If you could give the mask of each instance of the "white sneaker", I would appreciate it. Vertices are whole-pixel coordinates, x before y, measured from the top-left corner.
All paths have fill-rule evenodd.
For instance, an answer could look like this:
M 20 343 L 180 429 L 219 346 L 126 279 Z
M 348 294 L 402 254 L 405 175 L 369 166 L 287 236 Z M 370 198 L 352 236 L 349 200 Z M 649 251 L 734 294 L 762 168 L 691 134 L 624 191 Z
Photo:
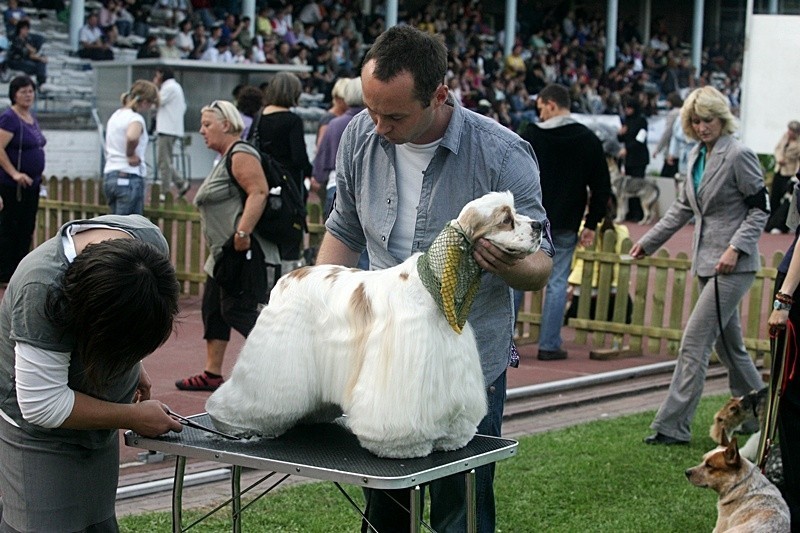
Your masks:
M 770 234 L 775 235 L 782 234 L 783 232 L 778 228 L 774 228 L 770 230 Z

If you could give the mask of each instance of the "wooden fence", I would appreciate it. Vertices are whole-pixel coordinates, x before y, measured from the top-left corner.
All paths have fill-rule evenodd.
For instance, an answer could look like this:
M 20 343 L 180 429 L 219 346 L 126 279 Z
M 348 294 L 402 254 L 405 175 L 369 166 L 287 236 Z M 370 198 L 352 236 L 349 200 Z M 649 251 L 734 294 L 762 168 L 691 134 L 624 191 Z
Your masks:
M 580 288 L 580 295 L 592 295 L 592 272 L 596 267 L 599 271 L 595 315 L 590 317 L 591 298 L 580 298 L 576 318 L 569 318 L 568 325 L 576 330 L 575 342 L 598 348 L 627 346 L 633 353 L 641 353 L 677 355 L 684 327 L 698 296 L 697 279 L 690 275 L 691 262 L 685 252 L 679 252 L 673 257 L 663 248 L 650 257 L 634 261 L 625 255 L 633 245 L 628 238 L 622 243 L 621 254 L 615 252 L 615 233 L 609 230 L 604 236 L 602 250 L 577 251 L 576 256 L 584 261 L 583 276 Z M 772 258 L 769 266 L 762 266 L 750 290 L 740 305 L 745 345 L 753 357 L 763 356 L 770 351 L 766 320 L 772 307 L 774 282 L 783 253 L 778 252 Z M 538 341 L 543 294 L 539 292 L 528 294 L 518 315 L 518 343 L 526 343 Z M 618 272 L 617 286 L 612 311 L 612 321 L 608 319 L 615 268 Z M 629 296 L 633 301 L 633 310 L 631 323 L 625 321 Z M 717 320 L 713 315 L 707 320 Z
M 159 202 L 160 186 L 154 183 L 150 188 L 150 203 L 144 207 L 144 215 L 160 228 L 168 241 L 177 275 L 185 294 L 200 294 L 206 276 L 203 269 L 207 254 L 207 248 L 201 229 L 199 214 L 195 206 L 183 199 L 174 199 L 171 193 L 165 193 L 165 201 Z M 34 244 L 38 245 L 56 234 L 61 225 L 71 220 L 88 218 L 109 213 L 102 189 L 102 182 L 98 180 L 76 180 L 51 177 L 47 182 L 48 197 L 40 200 Z M 309 246 L 317 246 L 324 231 L 321 218 L 322 210 L 318 204 L 309 204 Z
M 653 256 L 634 262 L 615 252 L 615 236 L 612 230 L 603 237 L 603 250 L 577 251 L 577 256 L 584 260 L 581 294 L 592 295 L 592 273 L 595 264 L 599 270 L 595 316 L 590 316 L 591 298 L 581 298 L 575 318 L 570 319 L 568 325 L 576 330 L 576 341 L 597 348 L 628 346 L 632 352 L 677 354 L 682 331 L 697 297 L 697 282 L 690 274 L 691 263 L 685 252 L 679 252 L 673 258 L 663 249 Z M 169 244 L 177 274 L 185 294 L 200 294 L 205 277 L 203 269 L 207 250 L 200 226 L 199 214 L 194 206 L 183 199 L 174 200 L 169 192 L 164 202 L 159 202 L 159 184 L 150 187 L 150 204 L 145 207 L 145 215 L 163 230 Z M 55 235 L 62 224 L 70 220 L 88 218 L 108 212 L 100 181 L 60 179 L 53 177 L 47 182 L 48 198 L 41 200 L 35 239 L 35 245 Z M 777 267 L 784 254 L 778 253 L 772 259 L 770 265 L 762 267 L 741 306 L 746 346 L 755 358 L 769 351 L 766 321 L 773 297 L 772 291 Z M 527 293 L 517 318 L 517 341 L 522 344 L 538 341 L 543 296 L 541 292 Z M 318 247 L 324 232 L 321 205 L 312 202 L 309 206 L 309 233 L 307 246 Z M 619 272 L 612 320 L 607 320 L 615 268 Z M 632 323 L 625 323 L 628 295 L 633 301 Z M 627 239 L 622 245 L 623 254 L 629 250 L 633 243 Z

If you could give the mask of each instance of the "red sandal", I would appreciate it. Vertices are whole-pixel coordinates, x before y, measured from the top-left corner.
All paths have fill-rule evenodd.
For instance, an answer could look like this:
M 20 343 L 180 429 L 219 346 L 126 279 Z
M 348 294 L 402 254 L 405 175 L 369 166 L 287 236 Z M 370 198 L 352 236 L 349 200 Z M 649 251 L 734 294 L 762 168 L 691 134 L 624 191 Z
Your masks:
M 177 380 L 174 385 L 180 390 L 193 391 L 215 391 L 221 385 L 224 383 L 224 379 L 220 376 L 215 377 L 210 375 L 204 371 L 203 373 L 183 379 Z

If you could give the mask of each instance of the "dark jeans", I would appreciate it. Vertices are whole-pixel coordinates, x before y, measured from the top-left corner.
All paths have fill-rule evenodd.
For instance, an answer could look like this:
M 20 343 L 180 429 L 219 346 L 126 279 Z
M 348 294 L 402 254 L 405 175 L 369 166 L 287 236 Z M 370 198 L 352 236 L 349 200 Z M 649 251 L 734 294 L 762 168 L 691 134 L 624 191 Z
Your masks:
M 461 533 L 466 531 L 466 506 L 464 473 L 449 476 L 433 482 L 429 485 L 431 504 L 431 527 L 438 533 Z M 408 490 L 383 490 L 364 489 L 366 504 L 365 515 L 378 533 L 404 533 L 409 531 L 409 517 L 410 499 Z M 494 471 L 494 463 L 476 469 L 476 496 L 478 531 L 482 533 L 492 533 L 495 527 L 495 506 L 493 485 Z M 478 426 L 478 434 L 500 436 L 504 404 L 506 393 L 506 374 L 505 372 L 487 389 L 488 413 Z M 362 532 L 371 531 L 365 522 L 362 522 Z
M 39 87 L 46 82 L 47 77 L 46 70 L 46 63 L 31 60 L 21 59 L 9 60 L 7 62 L 9 68 L 22 71 L 27 74 L 36 76 L 36 82 Z
M 39 199 L 40 185 L 24 188 L 19 188 L 15 186 L 0 185 L 0 196 L 2 196 L 4 207 L 0 212 L 0 282 L 8 282 L 22 259 L 30 250 L 33 232 L 35 228 Z
M 142 215 L 144 210 L 144 203 L 145 185 L 144 178 L 138 175 L 117 171 L 112 171 L 104 174 L 104 193 L 112 214 L 123 215 L 138 214 Z

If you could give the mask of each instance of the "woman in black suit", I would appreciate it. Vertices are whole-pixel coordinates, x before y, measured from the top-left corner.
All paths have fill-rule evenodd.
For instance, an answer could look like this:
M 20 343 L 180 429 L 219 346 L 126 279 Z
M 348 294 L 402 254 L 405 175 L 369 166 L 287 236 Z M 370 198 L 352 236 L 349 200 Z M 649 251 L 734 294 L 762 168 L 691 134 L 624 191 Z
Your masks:
M 635 96 L 627 96 L 623 102 L 625 120 L 619 131 L 618 138 L 624 145 L 619 154 L 619 158 L 624 160 L 624 174 L 636 178 L 644 178 L 649 159 L 649 152 L 646 144 L 648 127 L 648 123 L 641 111 L 641 105 Z M 629 199 L 628 220 L 639 221 L 644 215 L 638 198 Z

